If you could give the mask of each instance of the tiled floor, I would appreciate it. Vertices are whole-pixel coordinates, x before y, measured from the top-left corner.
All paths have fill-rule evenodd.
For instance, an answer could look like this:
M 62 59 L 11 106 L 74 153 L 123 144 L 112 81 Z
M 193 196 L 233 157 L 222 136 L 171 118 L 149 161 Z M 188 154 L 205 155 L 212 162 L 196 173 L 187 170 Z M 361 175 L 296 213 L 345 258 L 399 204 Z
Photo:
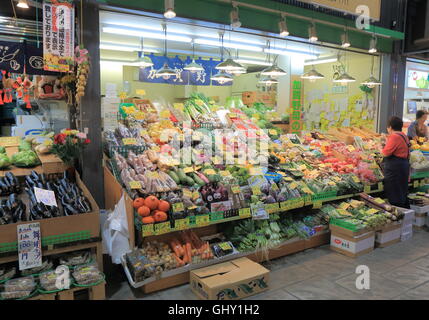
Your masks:
M 331 251 L 328 245 L 271 261 L 263 264 L 271 270 L 270 290 L 249 298 L 253 300 L 301 300 L 311 299 L 324 300 L 328 299 L 341 300 L 355 300 L 388 299 L 401 300 L 422 299 L 429 300 L 429 231 L 417 231 L 411 240 L 399 243 L 383 249 L 377 249 L 366 255 L 356 258 L 350 258 Z M 135 299 L 188 300 L 193 300 L 197 299 L 187 285 L 177 287 L 148 295 L 141 294 L 141 290 L 131 289 L 123 274 L 120 265 L 111 270 L 108 281 L 107 294 L 109 298 L 123 300 Z M 355 270 L 358 265 L 367 265 L 370 270 L 370 290 L 358 290 L 355 284 L 357 276 Z

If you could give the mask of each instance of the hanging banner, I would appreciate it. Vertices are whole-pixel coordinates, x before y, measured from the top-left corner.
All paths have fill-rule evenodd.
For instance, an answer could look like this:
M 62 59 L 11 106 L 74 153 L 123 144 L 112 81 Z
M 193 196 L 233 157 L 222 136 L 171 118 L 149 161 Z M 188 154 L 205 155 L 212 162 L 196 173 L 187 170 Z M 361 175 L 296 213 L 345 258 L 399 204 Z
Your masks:
M 41 47 L 39 48 L 35 46 L 27 44 L 26 42 L 25 47 L 25 66 L 26 74 L 33 75 L 59 75 L 59 73 L 57 72 L 45 71 L 43 61 L 43 48 Z
M 64 72 L 68 72 L 72 71 L 74 55 L 74 8 L 72 4 L 64 2 L 65 3 L 49 3 L 43 2 L 43 50 L 44 70 L 49 71 Z
M 24 73 L 24 63 L 25 65 L 24 56 L 24 46 L 22 43 L 18 43 L 2 41 L 0 43 L 0 70 L 5 70 L 12 73 Z
M 141 68 L 139 74 L 139 81 L 153 83 L 159 83 L 181 85 L 194 85 L 207 86 L 211 85 L 218 86 L 231 86 L 232 82 L 221 84 L 216 81 L 211 81 L 210 78 L 212 74 L 216 74 L 218 72 L 214 67 L 221 62 L 219 61 L 211 59 L 207 60 L 199 59 L 195 62 L 203 66 L 204 71 L 192 72 L 184 70 L 184 66 L 191 62 L 193 60 L 189 57 L 184 61 L 177 56 L 173 58 L 158 56 L 152 54 L 148 56 L 152 61 L 154 65 L 149 68 Z M 165 63 L 176 72 L 176 76 L 167 78 L 160 77 L 156 77 L 156 71 L 163 67 Z
M 354 15 L 361 15 L 361 10 L 358 14 L 356 11 L 363 6 L 367 7 L 369 11 L 368 12 L 371 19 L 379 21 L 380 19 L 381 4 L 381 0 L 301 0 L 299 1 L 314 4 L 329 8 Z

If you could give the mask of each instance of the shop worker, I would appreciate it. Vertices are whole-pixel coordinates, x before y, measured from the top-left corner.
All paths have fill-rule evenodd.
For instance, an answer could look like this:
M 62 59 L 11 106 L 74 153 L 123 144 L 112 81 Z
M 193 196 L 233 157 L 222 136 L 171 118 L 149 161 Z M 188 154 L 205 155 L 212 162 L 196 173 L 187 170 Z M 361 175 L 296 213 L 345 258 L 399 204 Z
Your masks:
M 384 175 L 385 177 L 384 184 L 385 194 L 390 204 L 404 208 L 409 208 L 408 193 L 408 187 L 410 171 L 409 157 L 410 155 L 410 145 L 408 137 L 402 132 L 403 126 L 403 121 L 397 117 L 392 117 L 389 122 L 387 142 L 382 151 L 384 157 L 383 162 Z
M 423 110 L 419 110 L 416 114 L 416 121 L 412 122 L 408 129 L 408 133 L 407 134 L 409 138 L 410 139 L 414 139 L 422 137 L 423 138 L 429 138 L 428 128 L 425 124 L 428 118 L 428 114 L 427 112 Z

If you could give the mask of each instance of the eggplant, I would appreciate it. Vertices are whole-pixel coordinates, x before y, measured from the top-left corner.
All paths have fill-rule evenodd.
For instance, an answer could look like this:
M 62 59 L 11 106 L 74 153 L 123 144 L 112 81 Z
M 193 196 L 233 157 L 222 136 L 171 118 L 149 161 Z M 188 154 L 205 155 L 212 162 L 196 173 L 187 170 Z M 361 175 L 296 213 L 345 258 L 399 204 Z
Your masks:
M 79 213 L 77 209 L 72 206 L 68 204 L 67 203 L 64 207 L 64 210 L 69 212 L 68 213 L 67 215 L 72 215 L 77 214 Z
M 32 179 L 35 181 L 39 181 L 40 179 L 39 175 L 38 174 L 38 173 L 33 170 L 32 169 L 30 176 L 31 174 Z

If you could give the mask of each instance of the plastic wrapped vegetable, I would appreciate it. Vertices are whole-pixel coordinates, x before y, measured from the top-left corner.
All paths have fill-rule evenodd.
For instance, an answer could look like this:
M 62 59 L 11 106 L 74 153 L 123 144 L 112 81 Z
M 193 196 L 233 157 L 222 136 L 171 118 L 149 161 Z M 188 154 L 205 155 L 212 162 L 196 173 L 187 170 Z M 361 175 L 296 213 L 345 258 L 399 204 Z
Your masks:
M 0 169 L 7 168 L 11 163 L 11 161 L 9 157 L 4 153 L 0 153 Z
M 73 273 L 73 276 L 77 283 L 81 285 L 86 285 L 90 284 L 95 283 L 103 279 L 103 274 L 98 270 L 97 266 L 93 265 L 88 265 L 90 266 L 85 266 L 77 267 Z
M 28 151 L 21 151 L 17 153 L 15 153 L 12 157 L 12 162 L 15 166 L 20 167 L 32 167 L 37 165 L 41 163 L 40 162 L 35 152 L 30 150 Z

